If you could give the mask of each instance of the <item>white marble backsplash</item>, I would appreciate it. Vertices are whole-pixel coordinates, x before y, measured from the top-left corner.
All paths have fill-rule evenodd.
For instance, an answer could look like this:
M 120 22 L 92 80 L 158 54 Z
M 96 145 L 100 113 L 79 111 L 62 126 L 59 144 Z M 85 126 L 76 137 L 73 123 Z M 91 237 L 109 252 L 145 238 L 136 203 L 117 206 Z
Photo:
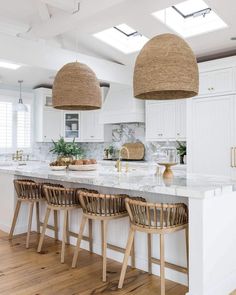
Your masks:
M 80 145 L 84 151 L 86 157 L 91 158 L 95 158 L 100 161 L 103 157 L 104 148 L 108 147 L 109 145 L 113 145 L 118 150 L 124 143 L 131 142 L 136 142 L 141 141 L 145 146 L 145 160 L 152 161 L 155 153 L 156 153 L 158 148 L 166 143 L 164 142 L 145 142 L 145 123 L 131 123 L 129 124 L 117 124 L 113 125 L 112 130 L 112 141 L 103 143 L 78 143 L 79 147 Z M 57 157 L 49 153 L 52 147 L 52 143 L 35 143 L 33 147 L 33 154 L 35 158 L 42 160 L 49 161 Z M 176 142 L 172 142 L 173 145 L 176 146 Z

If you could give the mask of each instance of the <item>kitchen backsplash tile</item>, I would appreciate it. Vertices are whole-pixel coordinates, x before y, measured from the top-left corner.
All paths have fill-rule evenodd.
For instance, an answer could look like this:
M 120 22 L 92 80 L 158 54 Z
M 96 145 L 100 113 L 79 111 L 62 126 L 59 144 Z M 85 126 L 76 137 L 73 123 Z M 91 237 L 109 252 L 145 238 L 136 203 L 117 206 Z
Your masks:
M 166 143 L 164 142 L 145 142 L 145 123 L 130 123 L 128 124 L 117 124 L 113 125 L 112 130 L 112 141 L 104 143 L 78 143 L 79 146 L 81 146 L 85 153 L 85 156 L 89 158 L 95 158 L 99 160 L 103 159 L 103 154 L 104 148 L 108 147 L 109 145 L 113 145 L 118 150 L 124 143 L 131 142 L 135 142 L 140 141 L 144 143 L 146 152 L 145 153 L 145 160 L 151 161 L 155 158 L 155 154 L 160 147 Z M 52 147 L 52 143 L 35 143 L 33 149 L 33 154 L 36 159 L 50 161 L 56 157 L 49 152 Z M 176 146 L 176 142 L 171 142 L 172 145 Z

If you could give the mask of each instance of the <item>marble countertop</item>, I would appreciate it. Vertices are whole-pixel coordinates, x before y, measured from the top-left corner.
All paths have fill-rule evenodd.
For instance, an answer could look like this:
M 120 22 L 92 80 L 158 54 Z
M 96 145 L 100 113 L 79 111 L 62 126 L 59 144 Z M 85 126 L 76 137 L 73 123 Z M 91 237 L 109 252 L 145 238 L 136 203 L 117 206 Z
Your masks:
M 175 170 L 172 182 L 168 182 L 163 180 L 162 176 L 156 176 L 155 171 L 151 165 L 149 169 L 132 169 L 127 173 L 124 172 L 120 173 L 116 172 L 115 167 L 109 167 L 99 164 L 97 171 L 52 171 L 47 163 L 35 162 L 23 166 L 19 166 L 15 164 L 10 166 L 0 166 L 0 173 L 6 173 L 21 176 L 46 179 L 74 183 L 78 183 L 86 185 L 92 185 L 106 187 L 150 193 L 168 194 L 174 196 L 179 196 L 191 198 L 203 198 L 216 196 L 226 192 L 230 192 L 236 190 L 236 181 L 232 181 L 230 178 L 201 175 L 186 174 L 186 170 Z

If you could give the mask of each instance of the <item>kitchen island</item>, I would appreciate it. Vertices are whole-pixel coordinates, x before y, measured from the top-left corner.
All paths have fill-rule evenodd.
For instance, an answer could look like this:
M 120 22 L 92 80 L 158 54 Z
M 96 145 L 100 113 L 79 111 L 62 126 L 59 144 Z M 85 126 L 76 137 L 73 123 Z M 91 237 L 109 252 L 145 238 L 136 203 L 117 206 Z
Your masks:
M 190 261 L 189 270 L 190 280 L 189 295 L 227 295 L 236 288 L 236 216 L 235 212 L 236 204 L 236 182 L 228 178 L 199 175 L 187 175 L 184 170 L 175 170 L 175 176 L 172 182 L 165 182 L 161 176 L 156 176 L 153 169 L 132 169 L 127 173 L 117 173 L 114 167 L 106 167 L 100 164 L 97 171 L 84 172 L 74 171 L 51 171 L 46 163 L 32 163 L 25 166 L 16 166 L 0 167 L 0 194 L 1 198 L 0 217 L 0 229 L 9 232 L 16 202 L 13 182 L 13 178 L 27 178 L 55 183 L 61 183 L 68 187 L 80 187 L 93 188 L 105 193 L 124 193 L 134 196 L 141 196 L 152 202 L 183 202 L 189 206 L 189 227 Z M 166 261 L 186 267 L 184 232 L 180 232 L 167 236 L 166 241 Z M 129 224 L 128 219 L 112 221 L 108 229 L 108 239 L 109 243 L 125 248 L 128 234 Z M 148 265 L 147 256 L 147 246 L 145 234 L 139 233 L 135 237 L 136 247 L 136 268 L 147 270 Z M 173 270 L 166 268 L 166 278 L 173 280 L 180 283 L 187 284 L 186 274 L 178 273 Z M 100 223 L 94 223 L 94 252 L 101 254 L 100 239 Z M 74 212 L 70 217 L 70 230 L 78 232 L 80 222 L 78 214 Z M 27 214 L 20 214 L 20 219 L 17 226 L 17 233 L 26 232 Z M 153 256 L 159 258 L 159 237 L 155 236 L 153 240 Z M 119 261 L 123 260 L 123 255 L 108 249 L 108 257 Z M 153 264 L 153 273 L 159 275 L 159 267 Z M 88 249 L 87 242 L 83 242 L 81 247 Z M 44 207 L 42 204 L 41 221 L 44 215 Z M 70 243 L 74 244 L 76 240 L 72 239 Z M 48 230 L 47 235 L 53 235 Z M 59 238 L 62 236 L 60 231 Z

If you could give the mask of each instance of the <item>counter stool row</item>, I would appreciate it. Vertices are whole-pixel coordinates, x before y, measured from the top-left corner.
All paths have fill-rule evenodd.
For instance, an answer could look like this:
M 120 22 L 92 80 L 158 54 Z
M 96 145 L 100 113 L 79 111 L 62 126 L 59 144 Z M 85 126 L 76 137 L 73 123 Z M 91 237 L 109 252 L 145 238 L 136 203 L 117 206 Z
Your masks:
M 135 268 L 134 239 L 135 232 L 139 231 L 147 233 L 147 241 L 149 268 L 149 273 L 151 273 L 152 263 L 156 263 L 160 265 L 161 288 L 161 295 L 165 295 L 165 266 L 188 274 L 188 210 L 186 205 L 181 203 L 177 204 L 161 204 L 147 203 L 145 199 L 140 197 L 130 197 L 126 195 L 120 195 L 100 194 L 96 191 L 82 188 L 77 189 L 65 188 L 61 184 L 37 183 L 28 179 L 16 179 L 14 184 L 17 195 L 17 202 L 10 232 L 9 238 L 12 239 L 17 220 L 22 202 L 29 202 L 28 232 L 27 230 L 26 248 L 29 248 L 29 244 L 34 204 L 36 208 L 36 215 L 37 233 L 40 234 L 40 225 L 42 225 L 39 218 L 39 201 L 46 201 L 47 205 L 45 217 L 39 242 L 37 251 L 40 252 L 42 248 L 46 230 L 48 228 L 53 229 L 55 234 L 55 239 L 58 239 L 58 211 L 60 210 L 64 212 L 61 258 L 61 263 L 64 263 L 65 255 L 65 246 L 69 241 L 70 234 L 69 227 L 69 212 L 73 209 L 77 209 L 82 208 L 83 214 L 72 264 L 73 269 L 77 264 L 80 246 L 82 239 L 89 241 L 89 250 L 93 252 L 92 221 L 97 220 L 101 222 L 102 245 L 103 268 L 102 281 L 106 282 L 106 253 L 108 246 L 112 249 L 125 253 L 118 287 L 122 289 L 129 256 L 131 256 L 131 266 Z M 178 266 L 165 262 L 164 255 L 164 235 L 180 230 L 185 230 L 186 236 L 187 268 Z M 127 217 L 129 215 L 130 223 L 130 229 L 126 250 L 114 245 L 107 244 L 107 225 L 110 220 Z M 160 259 L 152 258 L 152 245 L 151 238 L 152 234 L 160 234 Z M 47 225 L 51 211 L 54 211 L 54 226 Z M 89 236 L 84 238 L 83 234 L 87 220 L 89 227 Z

